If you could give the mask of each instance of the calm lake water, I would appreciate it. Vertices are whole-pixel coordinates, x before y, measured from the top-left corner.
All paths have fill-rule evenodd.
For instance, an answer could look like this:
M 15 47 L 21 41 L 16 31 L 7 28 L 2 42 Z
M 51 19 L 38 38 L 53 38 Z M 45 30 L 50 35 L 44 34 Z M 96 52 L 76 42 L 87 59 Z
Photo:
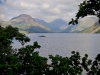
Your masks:
M 37 41 L 41 47 L 40 49 L 36 49 L 35 51 L 39 51 L 39 54 L 42 56 L 49 57 L 47 56 L 51 54 L 53 55 L 60 54 L 58 55 L 64 56 L 68 56 L 68 57 L 70 56 L 72 51 L 76 51 L 80 52 L 81 56 L 84 56 L 84 54 L 88 54 L 89 56 L 89 58 L 93 59 L 97 56 L 96 55 L 100 53 L 100 34 L 80 34 L 76 33 L 78 34 L 74 33 L 36 33 L 32 34 L 27 34 L 27 36 L 32 40 L 28 43 L 26 44 L 33 44 L 34 41 Z M 16 48 L 21 47 L 21 44 L 16 41 L 13 42 L 16 44 L 12 45 Z M 38 36 L 43 35 L 47 37 L 40 37 Z

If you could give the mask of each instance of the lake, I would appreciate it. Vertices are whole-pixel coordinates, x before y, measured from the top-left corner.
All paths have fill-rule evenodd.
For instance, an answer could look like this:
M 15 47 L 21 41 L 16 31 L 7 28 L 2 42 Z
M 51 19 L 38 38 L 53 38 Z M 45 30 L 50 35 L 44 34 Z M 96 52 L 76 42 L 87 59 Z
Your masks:
M 35 33 L 31 34 L 27 34 L 27 36 L 32 40 L 28 43 L 26 44 L 33 44 L 34 41 L 37 41 L 41 47 L 40 49 L 36 49 L 35 51 L 39 51 L 39 53 L 41 56 L 48 57 L 48 55 L 52 54 L 53 55 L 59 54 L 60 55 L 65 57 L 66 56 L 70 57 L 68 56 L 70 56 L 72 51 L 76 51 L 80 52 L 81 56 L 84 56 L 84 54 L 88 54 L 89 56 L 89 58 L 93 59 L 97 56 L 96 55 L 100 53 L 100 34 L 88 34 L 72 33 Z M 17 48 L 21 47 L 21 44 L 16 41 L 15 40 L 13 45 L 16 49 Z M 43 35 L 47 37 L 38 37 L 40 36 Z

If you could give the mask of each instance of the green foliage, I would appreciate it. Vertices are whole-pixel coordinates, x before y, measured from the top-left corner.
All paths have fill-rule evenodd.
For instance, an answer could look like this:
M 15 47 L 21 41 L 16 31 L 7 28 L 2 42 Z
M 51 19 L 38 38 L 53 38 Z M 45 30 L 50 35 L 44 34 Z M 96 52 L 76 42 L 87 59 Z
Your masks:
M 48 59 L 45 57 L 39 56 L 39 53 L 34 50 L 41 47 L 38 43 L 39 42 L 34 42 L 33 45 L 29 45 L 25 46 L 23 45 L 27 42 L 31 40 L 26 36 L 23 34 L 19 33 L 17 28 L 14 28 L 10 26 L 9 26 L 5 28 L 0 27 L 1 36 L 0 37 L 0 49 L 1 47 L 0 52 L 0 75 L 82 75 L 83 71 L 85 70 L 87 74 L 88 75 L 99 75 L 100 73 L 100 55 L 99 53 L 93 62 L 92 61 L 91 59 L 88 59 L 88 55 L 86 53 L 82 58 L 79 53 L 79 52 L 72 51 L 72 55 L 69 57 L 63 57 L 58 55 L 54 56 L 53 55 L 49 55 L 49 60 L 50 58 L 51 62 L 50 64 L 47 63 Z M 19 41 L 22 45 L 22 47 L 18 49 L 13 49 L 11 46 L 13 38 L 14 38 Z
M 0 45 L 0 50 L 1 48 L 0 54 L 1 56 L 5 55 L 4 56 L 12 53 L 12 49 L 11 45 L 13 42 L 12 41 L 14 38 L 19 41 L 23 43 L 24 41 L 25 43 L 31 40 L 26 36 L 20 33 L 19 32 L 18 28 L 14 28 L 11 26 L 7 26 L 6 28 L 2 28 L 0 25 L 0 42 L 1 40 Z
M 38 52 L 34 52 L 34 49 L 42 47 L 36 42 L 34 42 L 33 45 L 28 45 L 24 47 L 24 45 L 25 43 L 30 41 L 30 40 L 26 35 L 19 33 L 18 28 L 14 28 L 11 26 L 9 26 L 5 28 L 0 27 L 0 33 L 1 31 L 0 38 L 0 49 L 1 47 L 0 52 L 0 75 L 21 75 L 19 74 L 28 75 L 42 75 L 45 69 L 46 64 L 47 62 L 47 58 L 39 56 Z M 14 38 L 19 41 L 22 45 L 22 48 L 18 49 L 17 50 L 12 48 L 11 43 L 12 45 L 12 41 Z
M 78 23 L 78 19 L 82 18 L 88 15 L 94 15 L 98 17 L 99 19 L 99 24 L 100 22 L 100 0 L 87 0 L 83 1 L 83 3 L 80 3 L 78 12 L 77 13 L 75 17 L 76 17 L 75 21 L 73 18 L 72 21 L 69 22 L 69 24 L 73 24 L 74 25 Z

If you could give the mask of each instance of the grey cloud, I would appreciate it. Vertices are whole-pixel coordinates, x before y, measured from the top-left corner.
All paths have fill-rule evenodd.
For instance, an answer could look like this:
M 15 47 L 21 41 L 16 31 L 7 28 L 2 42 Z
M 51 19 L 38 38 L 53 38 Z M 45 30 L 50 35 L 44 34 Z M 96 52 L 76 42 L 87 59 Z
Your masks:
M 84 0 L 52 0 L 54 1 L 48 0 L 7 0 L 5 5 L 1 6 L 0 7 L 1 8 L 5 10 L 0 11 L 0 13 L 2 17 L 1 16 L 0 20 L 8 20 L 12 18 L 13 17 L 17 16 L 21 14 L 28 14 L 32 16 L 34 19 L 34 17 L 42 19 L 46 21 L 51 21 L 57 18 L 62 18 L 68 21 L 73 17 L 74 17 L 76 12 L 77 12 L 78 8 L 78 5 Z M 6 14 L 6 18 L 5 16 Z

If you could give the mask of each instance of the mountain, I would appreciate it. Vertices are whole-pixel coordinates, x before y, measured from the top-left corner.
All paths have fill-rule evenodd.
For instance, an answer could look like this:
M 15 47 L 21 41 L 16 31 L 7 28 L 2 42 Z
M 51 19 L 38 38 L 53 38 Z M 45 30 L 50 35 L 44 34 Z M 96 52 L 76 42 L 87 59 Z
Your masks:
M 63 33 L 70 33 L 71 30 L 73 30 L 71 29 L 75 27 L 75 25 L 71 25 L 62 31 L 60 32 Z
M 52 30 L 51 30 L 47 27 L 42 24 L 41 24 L 37 22 L 29 15 L 25 14 L 22 14 L 18 16 L 11 19 L 12 20 L 2 22 L 2 24 L 7 25 L 5 26 L 10 25 L 11 25 L 15 27 L 18 27 L 21 31 L 25 31 L 29 33 L 35 33 L 39 32 L 37 33 L 46 32 L 52 32 Z
M 78 24 L 79 25 L 72 26 L 68 28 L 67 28 L 62 32 L 67 32 L 76 33 L 81 31 L 87 28 L 92 26 L 97 20 L 97 18 L 95 17 L 86 17 L 82 19 L 81 19 Z M 68 31 L 68 29 L 69 29 L 69 30 Z
M 53 20 L 55 21 L 49 22 L 49 28 L 50 28 L 54 31 L 59 32 L 67 28 L 68 26 L 67 22 L 59 18 L 57 19 Z
M 63 30 L 68 27 L 67 22 L 59 18 L 54 20 L 53 21 L 48 23 L 49 22 L 45 22 L 45 21 L 40 19 L 34 18 L 34 20 L 48 27 L 55 32 L 59 32 Z
M 43 20 L 36 18 L 34 18 L 35 21 L 40 23 L 46 26 L 50 25 L 48 24 L 50 23 L 48 23 Z
M 87 28 L 92 26 L 97 20 L 95 17 L 87 17 L 83 18 L 82 20 L 80 20 L 78 25 L 75 26 L 77 27 L 72 28 L 71 32 L 79 32 Z
M 6 21 L 1 21 L 0 19 L 0 25 L 4 27 L 8 25 L 12 25 L 14 27 L 18 27 L 21 32 L 30 33 L 38 33 L 45 32 L 43 33 L 52 32 L 56 32 L 69 33 L 73 33 L 77 32 L 75 33 L 88 30 L 90 28 L 94 27 L 95 28 L 95 25 L 97 26 L 98 26 L 97 23 L 96 23 L 94 22 L 98 22 L 97 21 L 97 18 L 93 17 L 86 17 L 80 20 L 78 25 L 73 25 L 75 26 L 69 25 L 67 25 L 67 22 L 59 18 L 54 20 L 53 21 L 48 23 L 49 22 L 46 22 L 43 20 L 35 18 L 33 18 L 29 15 L 25 14 L 22 14 L 18 16 L 11 19 L 12 20 Z M 94 25 L 94 23 L 95 23 L 96 24 Z M 93 33 L 92 31 L 91 33 Z
M 44 25 L 49 28 L 54 32 L 49 25 L 49 23 L 43 20 L 36 18 L 34 18 L 35 21 L 39 23 Z
M 97 33 L 98 31 L 100 31 L 100 24 L 97 22 L 93 26 L 89 27 L 82 31 L 82 33 Z M 99 32 L 100 33 L 100 32 Z

